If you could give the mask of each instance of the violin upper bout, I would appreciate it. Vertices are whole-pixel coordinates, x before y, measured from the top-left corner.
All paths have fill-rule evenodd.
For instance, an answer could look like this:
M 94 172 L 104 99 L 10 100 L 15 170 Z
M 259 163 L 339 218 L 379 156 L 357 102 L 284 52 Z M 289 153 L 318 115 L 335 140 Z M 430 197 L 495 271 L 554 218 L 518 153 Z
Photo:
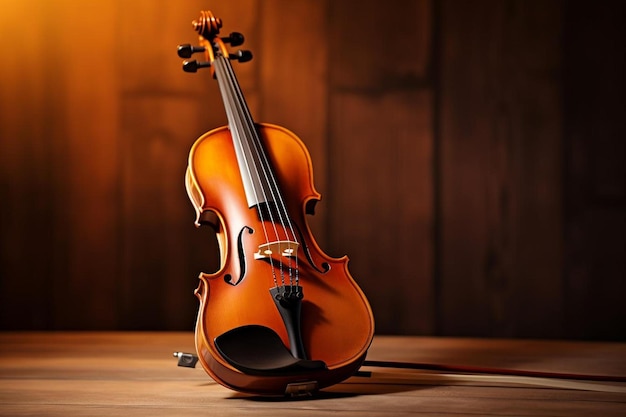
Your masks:
M 200 190 L 193 176 L 189 167 L 187 167 L 185 175 L 185 184 L 187 193 L 196 214 L 196 218 L 194 222 L 196 226 L 206 225 L 210 225 L 213 229 L 217 231 L 219 227 L 219 221 L 218 217 L 214 212 L 205 210 L 204 207 L 205 199 L 203 194 Z

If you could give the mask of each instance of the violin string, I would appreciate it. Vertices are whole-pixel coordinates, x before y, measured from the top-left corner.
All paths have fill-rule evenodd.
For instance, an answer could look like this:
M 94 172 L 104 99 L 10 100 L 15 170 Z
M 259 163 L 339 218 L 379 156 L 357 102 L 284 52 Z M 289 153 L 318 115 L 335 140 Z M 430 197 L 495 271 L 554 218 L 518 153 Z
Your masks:
M 248 110 L 245 114 L 250 130 L 250 138 L 255 142 L 253 143 L 257 158 L 261 162 L 261 166 L 273 200 L 276 205 L 278 214 L 280 218 L 280 224 L 282 225 L 285 236 L 288 241 L 292 241 L 299 245 L 298 239 L 296 234 L 283 197 L 276 178 L 272 169 L 263 145 L 254 124 L 251 114 Z M 287 256 L 290 282 L 290 286 L 297 285 L 299 280 L 298 265 L 298 254 L 297 248 L 293 256 Z M 239 95 L 243 98 L 243 94 L 239 88 Z
M 269 191 L 272 195 L 272 199 L 277 206 L 281 224 L 287 240 L 292 240 L 297 243 L 299 243 L 291 220 L 287 211 L 285 202 L 280 191 L 276 178 L 272 170 L 261 140 L 258 134 L 248 108 L 244 105 L 245 101 L 241 89 L 236 81 L 236 76 L 229 60 L 227 67 L 229 71 L 233 86 L 238 97 L 237 103 L 242 103 L 241 108 L 241 116 L 245 118 L 248 136 L 253 142 L 253 146 L 257 159 L 261 164 L 266 183 L 269 187 Z M 298 263 L 298 254 L 296 249 L 294 256 L 288 256 L 288 265 L 290 281 L 290 286 L 298 285 L 299 278 Z
M 272 183 L 269 180 L 268 172 L 272 173 L 268 168 L 267 161 L 260 156 L 265 156 L 263 150 L 259 148 L 260 141 L 251 116 L 247 107 L 242 93 L 236 80 L 236 76 L 229 61 L 224 57 L 220 62 L 229 82 L 227 83 L 230 88 L 228 98 L 237 113 L 237 127 L 248 141 L 242 141 L 241 145 L 246 147 L 248 151 L 248 155 L 251 155 L 250 148 L 254 149 L 258 161 L 265 177 L 265 184 L 267 184 L 273 201 L 282 201 L 278 192 L 277 187 L 272 187 Z M 276 237 L 280 243 L 280 238 L 276 225 L 273 212 L 267 197 L 266 188 L 262 185 L 260 187 L 260 193 L 254 185 L 254 181 L 251 181 L 252 188 L 257 202 L 259 202 L 259 193 L 263 196 L 263 201 L 267 204 L 268 214 Z M 248 164 L 247 172 L 250 179 L 254 175 L 261 185 L 262 183 L 258 168 L 258 164 L 254 163 L 252 170 Z M 282 285 L 285 285 L 285 273 L 282 262 L 279 262 L 279 273 Z M 291 263 L 291 257 L 288 257 L 288 268 L 291 285 L 293 282 L 293 266 Z M 273 257 L 269 256 L 270 263 L 275 284 L 277 287 L 276 272 L 274 265 Z M 283 231 L 287 239 L 289 239 L 283 218 L 283 214 L 279 209 L 280 223 L 283 227 Z M 259 204 L 259 211 L 262 222 L 264 222 L 261 206 Z M 278 242 L 279 253 L 283 253 L 281 246 Z M 266 237 L 266 243 L 270 240 Z M 253 162 L 256 160 L 251 158 Z
M 229 60 L 224 59 L 224 65 L 229 77 L 229 84 L 232 88 L 233 100 L 237 105 L 238 117 L 244 138 L 247 138 L 245 144 L 248 151 L 248 155 L 252 156 L 252 149 L 254 149 L 254 144 L 250 139 L 256 131 L 247 116 L 247 107 L 231 64 Z M 274 236 L 278 238 L 279 234 L 267 194 L 267 190 L 262 181 L 258 168 L 258 159 L 251 158 L 253 162 L 255 178 L 260 185 L 260 193 L 254 187 L 255 201 L 257 202 L 259 214 L 263 212 L 261 204 L 265 202 L 267 209 L 267 214 L 273 230 Z M 276 269 L 274 266 L 274 259 L 270 252 L 269 259 L 275 286 L 279 286 L 276 279 Z M 278 268 L 281 284 L 285 285 L 285 274 L 282 262 L 278 262 Z M 262 194 L 262 199 L 259 198 L 259 194 Z M 266 243 L 269 243 L 269 239 L 266 239 Z M 261 218 L 262 223 L 265 220 Z
M 234 146 L 243 148 L 249 144 L 241 140 L 239 133 L 243 131 L 243 125 L 241 117 L 235 117 L 234 112 L 241 113 L 238 108 L 233 89 L 233 81 L 228 71 L 229 63 L 225 57 L 217 55 L 214 62 L 216 74 L 218 80 L 218 84 L 225 102 L 228 121 L 234 125 L 230 128 Z M 266 227 L 263 210 L 258 210 L 266 244 L 269 242 L 269 234 Z M 269 257 L 270 267 L 272 272 L 272 276 L 275 286 L 278 286 L 276 271 L 272 257 Z M 248 177 L 252 178 L 253 174 L 252 169 L 247 158 L 243 158 L 244 169 L 247 173 Z M 258 201 L 258 193 L 254 181 L 249 182 Z
M 269 189 L 268 191 L 271 195 L 271 200 L 276 204 L 277 200 L 280 203 L 283 201 L 275 181 L 270 182 L 270 178 L 274 179 L 267 160 L 252 118 L 243 98 L 243 94 L 237 82 L 230 83 L 234 88 L 234 94 L 237 94 L 237 102 L 241 103 L 240 110 L 240 117 L 245 120 L 244 126 L 247 136 L 251 141 L 252 149 L 254 149 L 256 159 L 259 163 L 261 167 L 265 181 Z M 277 212 L 286 239 L 289 241 L 290 237 L 285 226 L 286 222 L 283 217 L 286 217 L 287 223 L 291 223 L 285 210 L 283 205 L 278 204 L 279 209 Z M 264 199 L 268 205 L 268 212 L 271 218 L 276 236 L 280 242 L 280 237 L 273 218 L 273 212 L 267 201 L 267 197 L 265 188 L 261 187 Z M 288 269 L 290 281 L 293 281 L 293 266 L 291 263 L 291 257 L 288 257 Z M 236 80 L 236 76 L 229 61 L 227 67 L 232 81 Z M 285 285 L 283 263 L 280 262 L 281 283 Z M 283 253 L 280 243 L 278 252 Z M 258 180 L 261 181 L 260 175 L 257 170 Z M 280 210 L 281 206 L 283 210 Z

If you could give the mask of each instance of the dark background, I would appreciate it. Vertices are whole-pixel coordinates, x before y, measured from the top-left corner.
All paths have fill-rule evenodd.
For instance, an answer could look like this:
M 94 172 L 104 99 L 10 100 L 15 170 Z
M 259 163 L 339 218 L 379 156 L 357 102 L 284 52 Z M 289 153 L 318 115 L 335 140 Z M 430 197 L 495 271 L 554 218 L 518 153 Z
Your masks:
M 208 8 L 224 20 L 223 33 L 242 31 L 255 57 L 250 63 L 234 65 L 256 120 L 280 124 L 299 134 L 312 154 L 316 187 L 323 197 L 311 224 L 320 246 L 332 256 L 350 255 L 350 270 L 371 301 L 379 334 L 404 334 L 626 340 L 624 182 L 624 1 L 443 0 L 227 0 L 179 1 L 135 0 L 7 0 L 0 7 L 0 233 L 0 328 L 6 330 L 108 329 L 192 330 L 197 303 L 193 293 L 199 271 L 211 272 L 219 264 L 211 231 L 193 228 L 194 213 L 185 193 L 183 177 L 189 147 L 202 132 L 226 123 L 217 87 L 207 73 L 183 74 L 175 45 L 196 41 L 189 22 Z

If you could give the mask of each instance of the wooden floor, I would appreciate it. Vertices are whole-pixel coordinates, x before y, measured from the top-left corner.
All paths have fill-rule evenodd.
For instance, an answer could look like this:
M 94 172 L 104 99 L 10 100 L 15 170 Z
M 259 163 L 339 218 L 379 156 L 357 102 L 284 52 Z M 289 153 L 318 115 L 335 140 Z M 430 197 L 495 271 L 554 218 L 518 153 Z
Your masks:
M 408 415 L 431 416 L 626 416 L 626 388 L 619 382 L 583 385 L 594 390 L 552 388 L 543 386 L 543 380 L 533 379 L 522 382 L 441 380 L 431 372 L 421 372 L 422 379 L 410 385 L 379 376 L 369 379 L 357 377 L 325 390 L 312 399 L 263 398 L 235 393 L 213 382 L 200 367 L 194 369 L 178 367 L 171 353 L 178 351 L 194 352 L 192 333 L 0 333 L 0 416 L 274 416 L 399 416 Z M 375 338 L 368 360 L 418 362 L 514 368 L 528 370 L 625 376 L 626 372 L 626 344 L 515 340 L 494 340 L 380 336 Z

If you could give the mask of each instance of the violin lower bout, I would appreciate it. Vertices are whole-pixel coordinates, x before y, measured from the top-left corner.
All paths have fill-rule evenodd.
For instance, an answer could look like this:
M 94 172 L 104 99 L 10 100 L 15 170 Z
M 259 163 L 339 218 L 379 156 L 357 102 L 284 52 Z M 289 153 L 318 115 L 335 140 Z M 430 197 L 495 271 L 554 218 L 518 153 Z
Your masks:
M 265 395 L 285 395 L 292 388 L 296 390 L 303 384 L 306 391 L 322 389 L 340 382 L 353 375 L 364 361 L 373 336 L 373 321 L 367 301 L 360 290 L 348 275 L 341 277 L 333 276 L 340 274 L 327 272 L 329 276 L 300 279 L 305 294 L 301 307 L 301 336 L 306 358 L 312 361 L 323 361 L 327 368 L 303 371 L 271 373 L 258 372 L 253 374 L 236 368 L 222 354 L 216 344 L 216 339 L 227 332 L 247 326 L 262 326 L 270 329 L 278 335 L 285 349 L 292 348 L 284 322 L 263 279 L 255 280 L 253 274 L 237 286 L 228 288 L 220 276 L 201 274 L 199 287 L 196 291 L 200 304 L 195 333 L 196 348 L 201 363 L 206 372 L 220 384 L 237 391 Z M 329 271 L 345 271 L 347 260 L 333 262 Z M 242 343 L 255 344 L 254 339 Z M 234 303 L 242 308 L 233 309 Z

